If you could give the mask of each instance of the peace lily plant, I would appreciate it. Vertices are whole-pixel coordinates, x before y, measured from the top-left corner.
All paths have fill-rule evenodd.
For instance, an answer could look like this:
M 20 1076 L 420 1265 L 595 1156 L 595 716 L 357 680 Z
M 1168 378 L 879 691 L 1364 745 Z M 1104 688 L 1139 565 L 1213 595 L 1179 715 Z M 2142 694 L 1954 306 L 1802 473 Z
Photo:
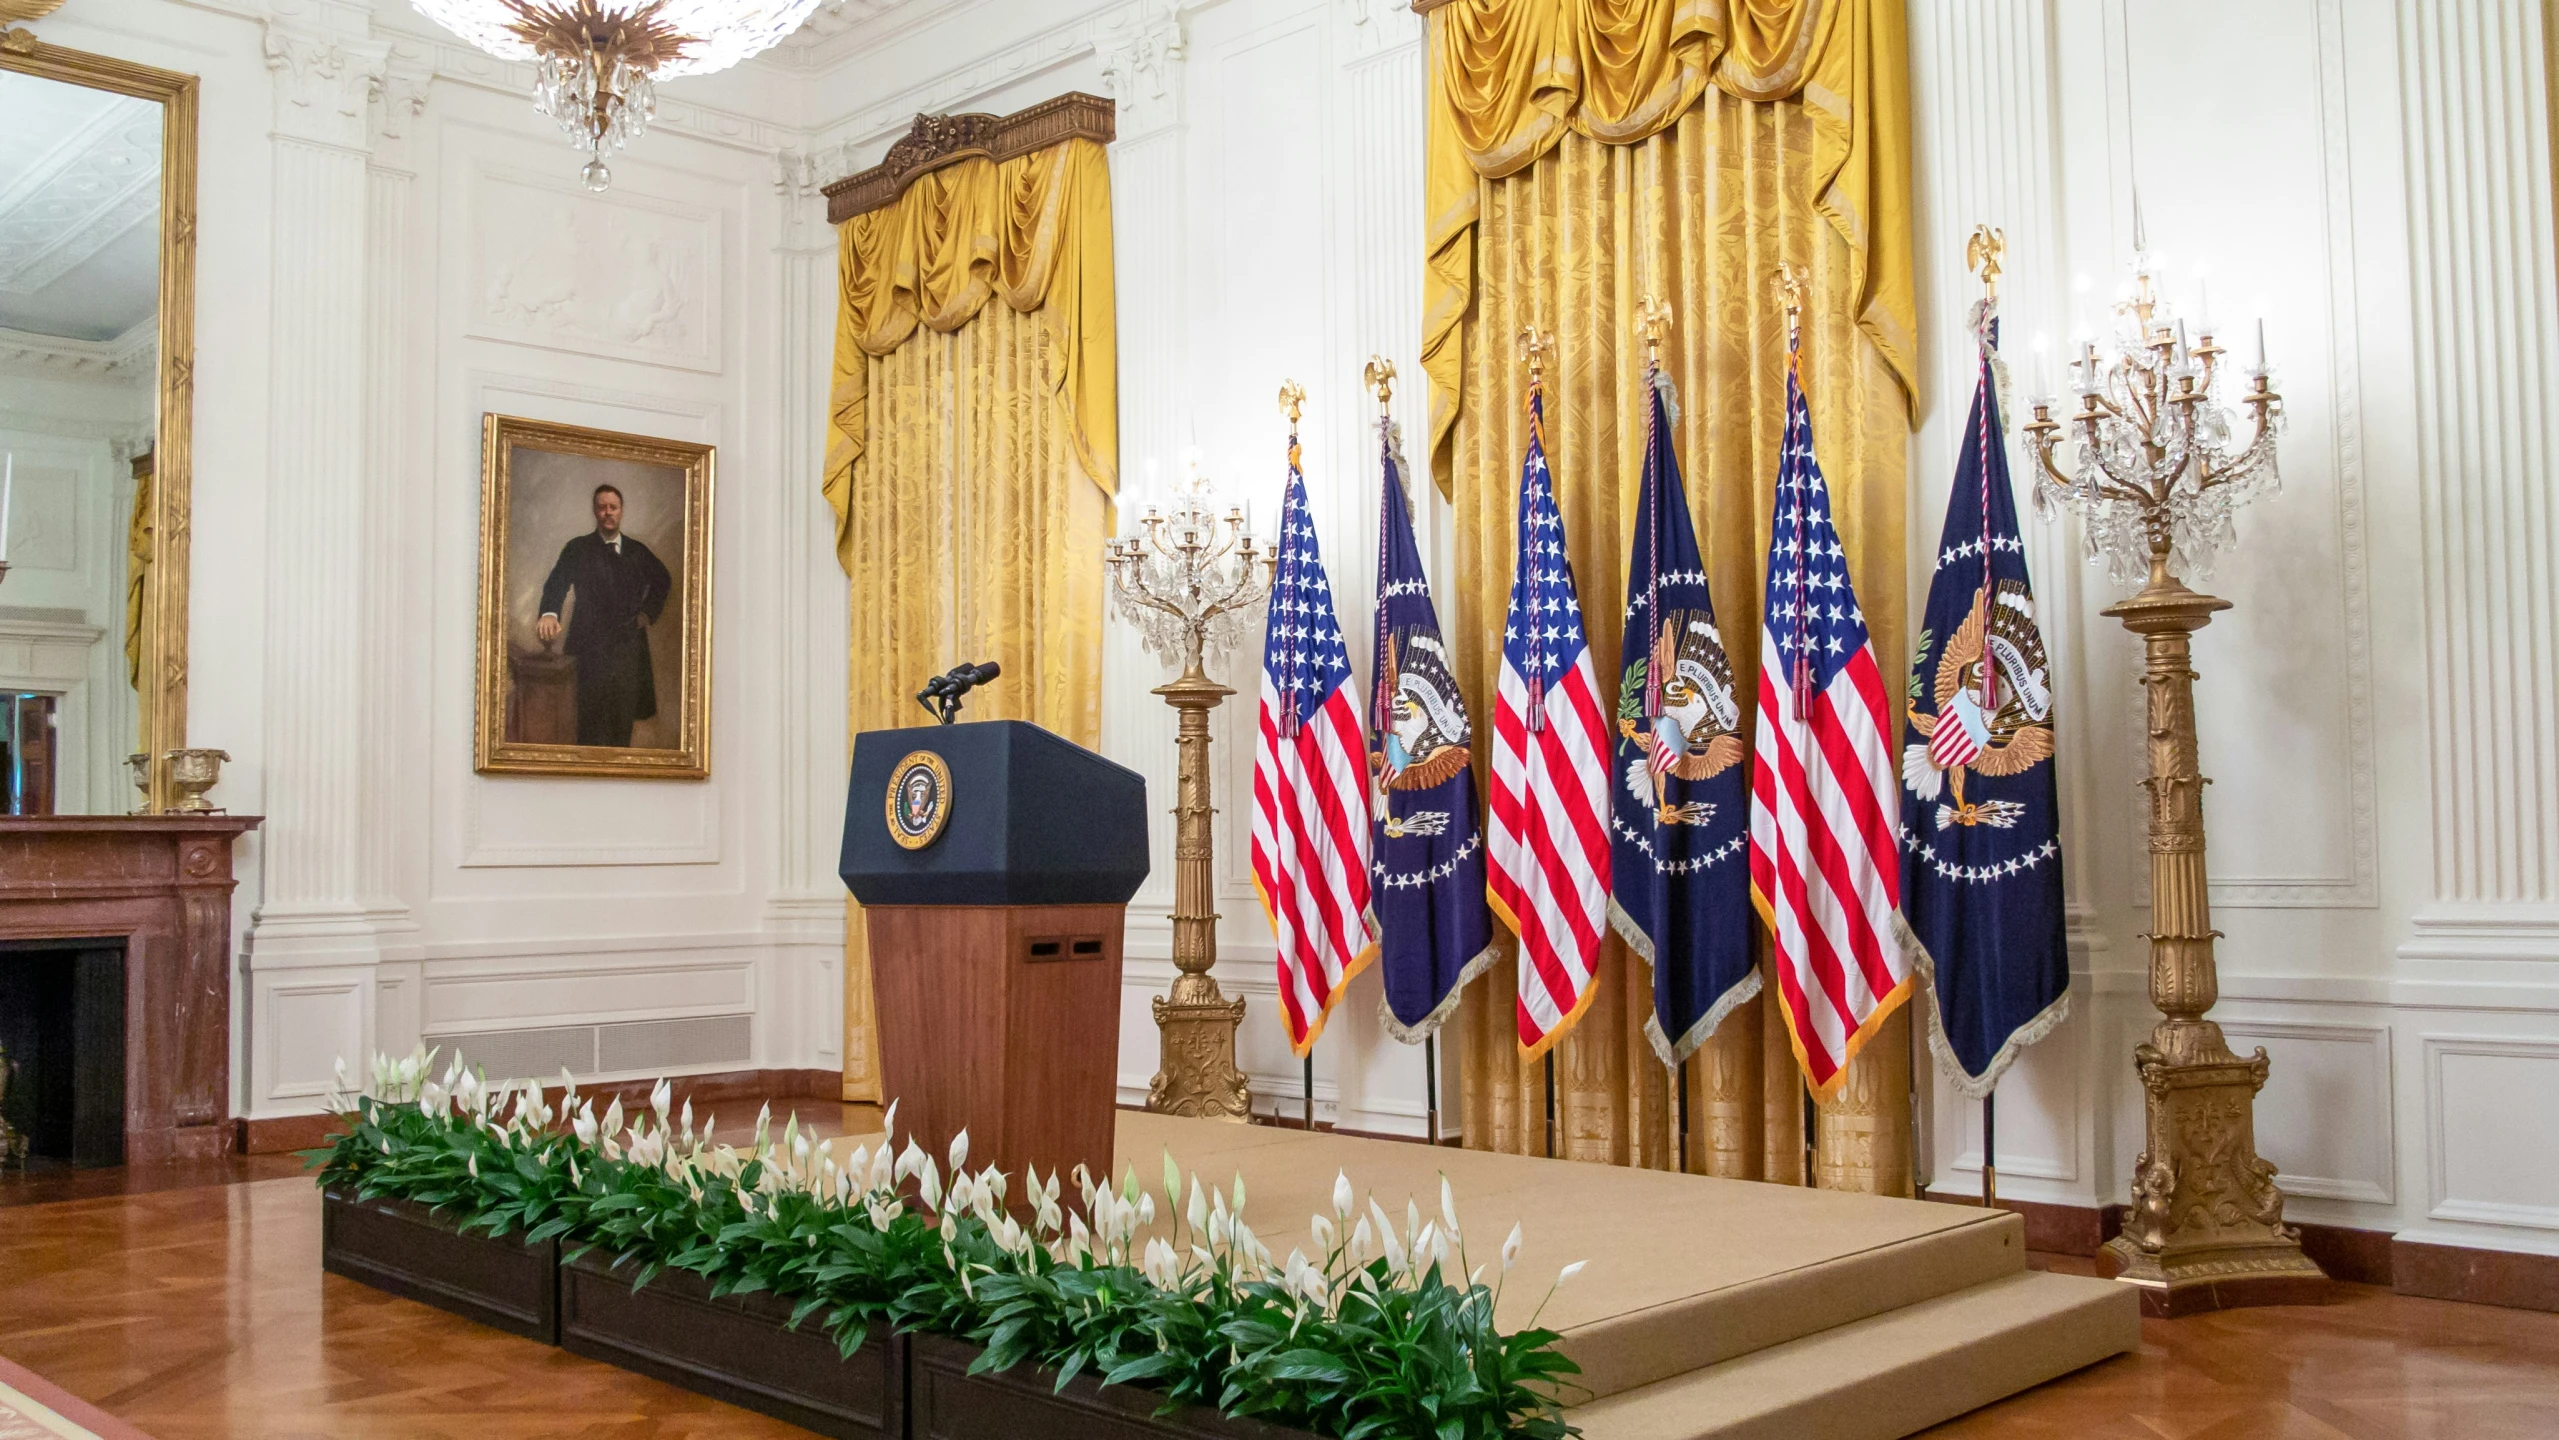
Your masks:
M 1550 1440 L 1579 1433 L 1561 1419 L 1560 1392 L 1579 1368 L 1556 1350 L 1557 1333 L 1536 1326 L 1504 1335 L 1493 1316 L 1522 1241 L 1515 1225 L 1494 1261 L 1470 1267 L 1453 1194 L 1444 1177 L 1435 1217 L 1409 1199 L 1401 1222 L 1337 1175 L 1329 1214 L 1312 1216 L 1309 1241 L 1279 1260 L 1244 1218 L 1245 1182 L 1220 1191 L 1165 1157 L 1160 1197 L 1130 1169 L 1116 1182 L 1075 1171 L 1076 1209 L 1063 1206 L 1064 1177 L 1023 1175 L 1025 1226 L 1007 1203 L 1014 1179 L 992 1167 L 970 1170 L 965 1131 L 940 1160 L 896 1134 L 894 1104 L 876 1145 L 812 1138 L 791 1117 L 775 1135 L 767 1106 L 743 1147 L 717 1142 L 660 1080 L 645 1113 L 627 1118 L 617 1097 L 600 1114 L 564 1072 L 556 1107 L 537 1084 L 488 1081 L 456 1057 L 439 1080 L 426 1050 L 376 1059 L 366 1093 L 349 1096 L 343 1061 L 333 1102 L 348 1128 L 312 1157 L 322 1187 L 361 1200 L 392 1197 L 433 1207 L 466 1233 L 562 1240 L 565 1259 L 598 1250 L 642 1285 L 670 1266 L 702 1276 L 714 1296 L 766 1292 L 795 1301 L 790 1323 L 817 1322 L 849 1357 L 873 1325 L 952 1336 L 983 1348 L 971 1374 L 1045 1364 L 1061 1389 L 1079 1373 L 1159 1393 L 1165 1411 L 1189 1403 L 1335 1437 L 1523 1437 Z M 1548 1295 L 1582 1269 L 1563 1268 Z

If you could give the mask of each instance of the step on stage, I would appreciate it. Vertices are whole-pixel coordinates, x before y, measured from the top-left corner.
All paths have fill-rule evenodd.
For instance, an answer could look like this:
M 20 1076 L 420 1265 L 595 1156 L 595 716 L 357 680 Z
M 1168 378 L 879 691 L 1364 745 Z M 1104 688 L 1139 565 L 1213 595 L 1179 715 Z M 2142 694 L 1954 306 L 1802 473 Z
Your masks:
M 1549 1302 L 1539 1322 L 1559 1332 L 1588 1392 L 1567 1417 L 1594 1440 L 1893 1440 L 2139 1345 L 2139 1298 L 2128 1285 L 2028 1270 L 2021 1218 L 2005 1212 L 1565 1161 L 1555 1161 L 1121 1111 L 1116 1128 L 1116 1169 L 1134 1165 L 1141 1180 L 1160 1175 L 1164 1153 L 1214 1186 L 1245 1178 L 1248 1222 L 1279 1254 L 1304 1243 L 1308 1218 L 1329 1211 L 1337 1171 L 1401 1222 L 1408 1196 L 1435 1215 L 1443 1172 L 1453 1187 L 1471 1261 L 1498 1267 L 1499 1245 L 1517 1221 L 1526 1239 L 1499 1317 L 1505 1329 L 1523 1328 L 1561 1266 L 1583 1259 L 1588 1267 Z

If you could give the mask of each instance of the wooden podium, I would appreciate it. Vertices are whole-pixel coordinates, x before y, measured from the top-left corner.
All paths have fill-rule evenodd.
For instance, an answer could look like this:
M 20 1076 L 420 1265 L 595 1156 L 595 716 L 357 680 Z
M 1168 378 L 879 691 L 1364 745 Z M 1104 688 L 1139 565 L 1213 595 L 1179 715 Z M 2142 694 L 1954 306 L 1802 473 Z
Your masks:
M 1079 1163 L 1107 1175 L 1113 1150 L 1124 906 L 1148 872 L 1143 778 L 1024 721 L 997 721 L 868 732 L 856 737 L 839 873 L 865 911 L 885 1097 L 899 1103 L 898 1122 L 943 1163 L 953 1134 L 969 1131 L 971 1169 L 994 1164 L 1013 1177 L 1012 1199 L 1023 1196 L 1025 1167 L 1066 1175 Z

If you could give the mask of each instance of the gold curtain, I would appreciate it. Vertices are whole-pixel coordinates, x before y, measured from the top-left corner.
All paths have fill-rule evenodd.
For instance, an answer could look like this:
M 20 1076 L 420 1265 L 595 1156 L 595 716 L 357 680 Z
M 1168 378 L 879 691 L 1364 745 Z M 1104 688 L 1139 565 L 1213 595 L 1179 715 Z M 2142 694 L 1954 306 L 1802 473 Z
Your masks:
M 128 581 L 126 603 L 125 644 L 129 684 L 138 691 L 140 687 L 147 582 L 155 551 L 151 519 L 155 484 L 154 456 L 147 452 L 131 461 L 131 473 L 136 484 L 128 528 Z
M 1510 577 L 1517 471 L 1526 436 L 1517 333 L 1531 322 L 1557 336 L 1548 372 L 1547 443 L 1585 621 L 1601 674 L 1616 674 L 1628 535 L 1644 457 L 1643 357 L 1633 318 L 1639 297 L 1659 293 L 1676 317 L 1661 360 L 1682 404 L 1674 439 L 1738 683 L 1755 687 L 1763 562 L 1783 418 L 1785 317 L 1770 276 L 1785 261 L 1810 273 L 1802 366 L 1818 450 L 1879 658 L 1895 671 L 1905 638 L 1904 487 L 1909 397 L 1907 205 L 1871 236 L 1839 223 L 1840 178 L 1859 128 L 1809 88 L 1842 67 L 1827 45 L 1875 52 L 1865 67 L 1901 72 L 1900 19 L 1887 0 L 1871 6 L 1757 4 L 1736 33 L 1720 38 L 1697 6 L 1570 0 L 1496 5 L 1462 0 L 1434 12 L 1433 186 L 1448 180 L 1442 145 L 1459 143 L 1465 203 L 1434 207 L 1429 348 L 1437 472 L 1456 509 L 1456 633 L 1481 638 L 1462 652 L 1459 678 L 1478 714 L 1487 713 Z M 1664 1168 L 1672 1166 L 1677 1098 L 1642 1033 L 1652 981 L 1648 967 L 1612 937 L 1602 949 L 1596 1001 L 1555 1051 L 1559 1156 Z M 1690 1066 L 1690 1168 L 1740 1178 L 1803 1179 L 1802 1088 L 1773 999 L 1737 1009 Z M 1466 1143 L 1520 1154 L 1546 1152 L 1544 1071 L 1517 1056 L 1514 965 L 1498 962 L 1468 994 L 1461 1017 Z M 1824 1186 L 1907 1193 L 1908 1019 L 1896 1014 L 1822 1111 L 1816 1161 Z M 1869 138 L 1859 155 L 1899 154 L 1908 129 L 1896 93 L 1879 83 L 1843 92 L 1888 113 L 1891 142 Z M 1868 165 L 1854 198 L 1907 192 L 1896 162 Z M 1466 105 L 1447 103 L 1452 78 L 1473 89 Z
M 916 179 L 895 204 L 845 221 L 839 235 L 841 294 L 826 483 L 850 595 L 848 734 L 923 721 L 910 696 L 923 678 L 963 659 L 1000 661 L 1005 679 L 971 698 L 972 717 L 1028 719 L 1085 746 L 1099 743 L 1104 544 L 1116 467 L 1115 372 L 1108 177 L 1100 145 L 1079 139 L 1002 164 L 967 160 Z M 867 949 L 860 908 L 847 902 L 845 1098 L 880 1099 Z

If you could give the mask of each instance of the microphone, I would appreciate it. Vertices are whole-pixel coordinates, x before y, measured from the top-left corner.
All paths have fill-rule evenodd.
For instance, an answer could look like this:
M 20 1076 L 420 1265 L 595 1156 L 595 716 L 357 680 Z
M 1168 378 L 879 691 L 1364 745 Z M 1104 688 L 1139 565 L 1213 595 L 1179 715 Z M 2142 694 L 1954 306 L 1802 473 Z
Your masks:
M 995 680 L 1001 673 L 999 661 L 973 663 L 963 662 L 943 674 L 930 678 L 914 698 L 944 724 L 954 723 L 964 695 L 975 687 Z

